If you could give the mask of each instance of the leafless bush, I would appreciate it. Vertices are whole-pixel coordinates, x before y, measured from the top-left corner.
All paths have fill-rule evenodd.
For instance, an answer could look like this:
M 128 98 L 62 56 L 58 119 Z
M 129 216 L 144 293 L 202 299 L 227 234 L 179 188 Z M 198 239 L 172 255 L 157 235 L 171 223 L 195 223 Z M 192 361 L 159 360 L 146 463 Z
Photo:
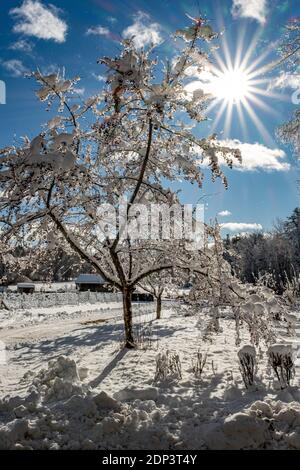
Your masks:
M 147 350 L 150 349 L 157 349 L 158 347 L 158 338 L 154 336 L 153 332 L 152 327 L 151 325 L 146 325 L 146 326 L 139 324 L 134 327 L 134 335 L 137 349 Z
M 10 311 L 8 310 L 10 310 L 7 304 L 4 299 L 4 295 L 3 297 L 1 293 L 0 296 L 0 310 L 2 309 Z
M 275 277 L 274 272 L 267 272 L 263 273 L 263 275 L 260 271 L 257 276 L 253 273 L 252 274 L 252 275 L 255 280 L 255 285 L 259 287 L 265 287 L 272 290 L 274 293 L 276 290 L 276 281 Z
M 216 376 L 217 374 L 217 369 L 216 364 L 215 366 L 213 359 L 211 363 L 213 375 Z
M 195 377 L 200 378 L 202 378 L 201 377 L 207 361 L 207 353 L 201 353 L 200 350 L 198 350 L 195 357 L 192 358 L 192 370 L 195 376 Z
M 204 324 L 202 338 L 204 342 L 212 342 L 212 339 L 213 335 L 222 332 L 219 319 L 220 317 L 219 312 L 219 308 L 217 307 L 211 307 L 208 312 L 208 318 Z
M 295 375 L 295 365 L 292 350 L 289 345 L 273 345 L 268 349 L 269 362 L 279 382 L 282 389 L 290 386 L 292 380 Z
M 240 364 L 240 370 L 246 389 L 250 388 L 254 383 L 255 374 L 257 369 L 256 352 L 254 346 L 245 346 L 239 350 L 238 355 L 239 360 Z
M 151 349 L 158 350 L 158 339 L 153 333 L 152 326 L 139 323 L 133 327 L 133 331 L 135 339 L 135 348 L 141 350 L 147 350 Z M 122 334 L 119 341 L 120 343 L 120 349 L 124 349 L 125 345 L 124 335 Z
M 299 303 L 300 299 L 300 274 L 296 273 L 295 269 L 293 267 L 293 275 L 291 279 L 288 278 L 287 274 L 285 274 L 286 277 L 286 281 L 284 285 L 284 291 L 283 296 L 287 301 L 290 305 L 295 305 Z
M 171 353 L 168 349 L 166 352 L 162 352 L 157 355 L 156 360 L 156 370 L 154 380 L 157 381 L 163 381 L 169 379 L 182 379 L 181 366 L 180 356 L 176 353 Z

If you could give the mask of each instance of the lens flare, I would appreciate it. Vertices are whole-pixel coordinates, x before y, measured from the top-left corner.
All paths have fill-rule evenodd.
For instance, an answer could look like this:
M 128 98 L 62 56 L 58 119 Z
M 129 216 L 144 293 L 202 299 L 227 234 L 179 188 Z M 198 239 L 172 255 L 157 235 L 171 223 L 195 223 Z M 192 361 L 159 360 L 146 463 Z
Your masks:
M 211 96 L 212 100 L 206 111 L 206 115 L 211 121 L 211 110 L 217 110 L 211 124 L 211 131 L 215 132 L 223 117 L 225 118 L 222 130 L 224 136 L 230 137 L 232 125 L 236 123 L 236 118 L 241 126 L 243 134 L 247 136 L 249 119 L 267 143 L 274 145 L 274 137 L 270 135 L 259 116 L 259 110 L 272 115 L 281 115 L 266 102 L 270 98 L 284 101 L 289 99 L 287 95 L 277 93 L 272 89 L 270 76 L 268 72 L 270 68 L 267 58 L 273 51 L 273 45 L 263 51 L 261 55 L 253 57 L 258 47 L 258 42 L 261 34 L 254 34 L 251 41 L 245 46 L 245 30 L 240 32 L 240 38 L 236 41 L 237 47 L 235 53 L 230 49 L 225 34 L 222 38 L 221 49 L 213 51 L 213 65 L 195 77 L 195 81 L 190 83 L 186 90 L 192 92 L 199 89 Z

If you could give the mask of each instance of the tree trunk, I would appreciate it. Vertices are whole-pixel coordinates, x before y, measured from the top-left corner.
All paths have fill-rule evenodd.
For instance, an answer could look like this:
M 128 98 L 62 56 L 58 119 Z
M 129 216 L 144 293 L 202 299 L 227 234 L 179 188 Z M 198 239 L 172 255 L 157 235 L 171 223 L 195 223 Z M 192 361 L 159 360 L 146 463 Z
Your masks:
M 132 328 L 132 290 L 125 287 L 124 289 L 123 287 L 123 310 L 124 320 L 125 340 L 125 347 L 131 349 L 135 347 Z
M 162 296 L 160 295 L 158 295 L 156 301 L 156 319 L 158 319 L 158 321 L 161 317 L 162 301 Z

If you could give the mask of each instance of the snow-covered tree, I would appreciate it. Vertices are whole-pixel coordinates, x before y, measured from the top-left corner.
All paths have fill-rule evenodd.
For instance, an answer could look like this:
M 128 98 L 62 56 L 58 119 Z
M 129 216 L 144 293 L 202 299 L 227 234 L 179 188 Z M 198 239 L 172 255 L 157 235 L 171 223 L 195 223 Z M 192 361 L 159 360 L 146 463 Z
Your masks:
M 200 186 L 203 179 L 200 162 L 209 160 L 212 178 L 220 177 L 227 184 L 218 162 L 219 155 L 231 167 L 234 158 L 241 159 L 238 151 L 222 147 L 214 136 L 199 138 L 194 127 L 203 121 L 208 97 L 198 91 L 191 96 L 186 90 L 190 66 L 202 71 L 209 63 L 208 53 L 199 46 L 207 44 L 216 37 L 210 26 L 199 19 L 187 28 L 176 32 L 175 36 L 182 46 L 178 56 L 162 64 L 153 57 L 153 49 L 136 49 L 131 39 L 123 41 L 121 54 L 114 58 L 104 58 L 99 61 L 107 68 L 107 82 L 105 88 L 82 104 L 76 100 L 76 84 L 80 78 L 68 79 L 60 74 L 43 75 L 39 70 L 33 74 L 39 85 L 36 95 L 54 114 L 40 134 L 32 139 L 25 138 L 23 144 L 2 149 L 0 155 L 0 208 L 1 240 L 6 245 L 25 240 L 31 247 L 52 239 L 57 245 L 65 243 L 109 283 L 119 289 L 123 294 L 126 347 L 133 347 L 131 295 L 136 285 L 150 275 L 173 267 L 176 263 L 177 249 L 165 250 L 163 241 L 155 243 L 150 240 L 136 243 L 130 236 L 123 237 L 124 224 L 118 223 L 114 231 L 107 232 L 107 213 L 98 209 L 109 203 L 107 212 L 120 207 L 120 195 L 128 199 L 125 218 L 132 222 L 136 218 L 132 211 L 136 204 L 158 202 L 171 205 L 178 200 L 165 183 L 180 178 Z M 151 257 L 145 257 L 144 253 L 148 251 L 151 246 Z
M 208 304 L 209 310 L 208 321 L 204 322 L 203 339 L 210 339 L 213 333 L 219 330 L 220 309 L 225 306 L 230 307 L 235 319 L 236 329 L 236 342 L 238 346 L 241 341 L 241 329 L 246 329 L 249 333 L 251 344 L 258 345 L 262 340 L 267 344 L 272 344 L 276 338 L 276 326 L 281 322 L 281 327 L 286 329 L 289 334 L 292 330 L 292 325 L 288 319 L 286 303 L 279 296 L 275 296 L 273 290 L 259 283 L 255 286 L 251 284 L 243 283 L 233 274 L 230 264 L 226 259 L 226 249 L 220 237 L 219 227 L 217 226 L 209 231 L 212 241 L 207 250 L 203 251 L 197 261 L 193 263 L 193 286 L 186 301 L 191 313 L 197 313 L 203 309 L 203 299 Z
M 180 268 L 173 267 L 172 269 L 164 270 L 153 274 L 146 277 L 140 285 L 143 290 L 153 295 L 155 299 L 156 303 L 156 319 L 161 319 L 162 303 L 163 297 L 164 295 L 173 291 L 177 291 L 187 282 L 189 278 L 185 270 L 181 270 Z M 179 266 L 181 262 L 184 267 L 186 261 L 178 259 L 176 264 Z M 174 262 L 174 266 L 176 265 Z
M 300 18 L 295 17 L 291 19 L 285 28 L 285 32 L 279 50 L 281 58 L 277 65 L 284 65 L 289 73 L 298 73 L 300 62 Z M 278 130 L 278 134 L 282 141 L 288 145 L 292 146 L 298 158 L 300 157 L 300 109 L 297 109 L 290 120 L 281 126 Z M 298 91 L 296 91 L 296 99 L 299 100 L 300 96 Z

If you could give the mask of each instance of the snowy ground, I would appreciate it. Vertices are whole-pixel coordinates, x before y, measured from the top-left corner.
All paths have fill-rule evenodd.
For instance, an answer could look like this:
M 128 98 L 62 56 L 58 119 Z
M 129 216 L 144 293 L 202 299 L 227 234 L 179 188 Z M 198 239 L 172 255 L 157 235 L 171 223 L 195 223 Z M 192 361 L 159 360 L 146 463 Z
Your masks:
M 215 335 L 212 343 L 204 343 L 200 336 L 205 316 L 202 311 L 198 317 L 186 317 L 174 312 L 166 302 L 161 321 L 154 320 L 154 304 L 135 306 L 135 323 L 152 329 L 152 348 L 144 350 L 126 351 L 120 347 L 123 329 L 120 314 L 120 305 L 109 305 L 104 308 L 88 305 L 79 312 L 77 307 L 58 309 L 42 313 L 43 321 L 18 322 L 23 314 L 17 311 L 8 324 L 7 313 L 0 312 L 1 324 L 0 339 L 7 347 L 7 363 L 0 365 L 0 448 L 13 448 L 56 449 L 60 448 L 105 449 L 183 449 L 300 448 L 300 397 L 299 384 L 300 372 L 298 363 L 293 386 L 288 390 L 279 390 L 267 365 L 267 358 L 264 350 L 259 351 L 259 366 L 256 390 L 246 391 L 238 367 L 233 321 L 229 318 L 221 320 L 222 331 Z M 157 353 L 167 350 L 179 354 L 182 367 L 182 379 L 172 378 L 162 382 L 154 381 Z M 199 349 L 208 353 L 208 360 L 201 379 L 195 377 L 191 369 L 192 359 Z M 297 349 L 298 338 L 291 340 Z M 244 343 L 249 342 L 245 334 Z

